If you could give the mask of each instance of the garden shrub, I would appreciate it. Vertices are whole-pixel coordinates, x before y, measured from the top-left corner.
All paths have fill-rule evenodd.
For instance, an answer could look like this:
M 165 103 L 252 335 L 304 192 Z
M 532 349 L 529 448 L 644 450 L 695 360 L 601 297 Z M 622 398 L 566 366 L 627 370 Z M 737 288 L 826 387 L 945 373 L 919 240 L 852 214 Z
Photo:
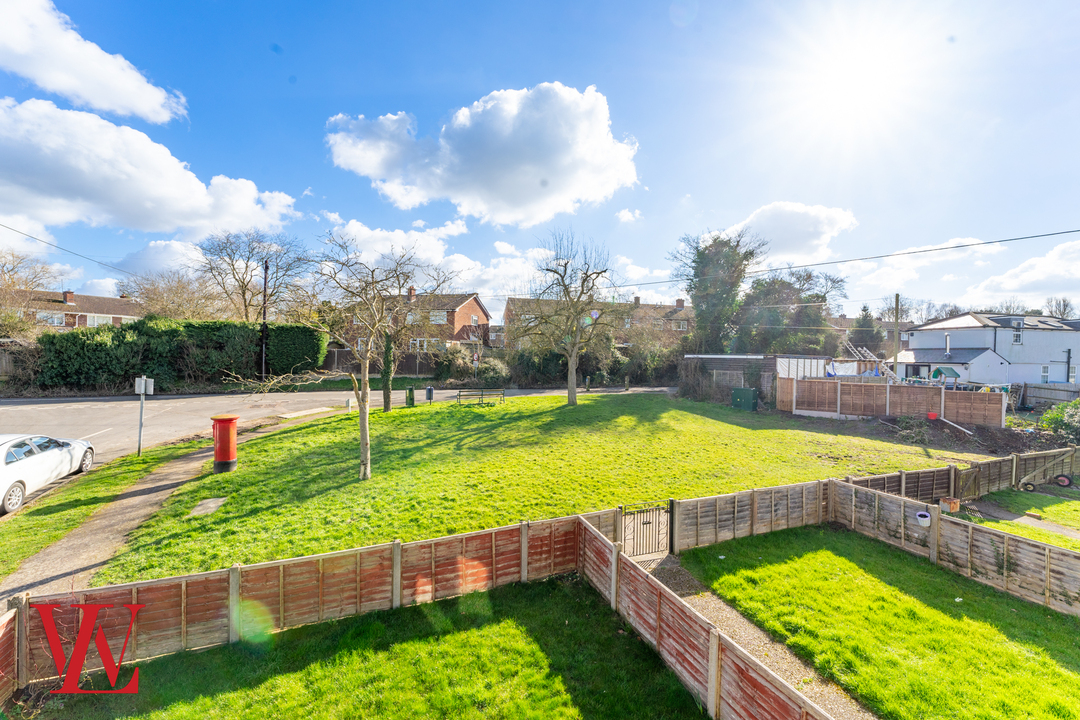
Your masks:
M 435 365 L 434 378 L 439 381 L 445 381 L 450 379 L 459 380 L 465 380 L 471 378 L 473 374 L 470 355 L 464 347 L 458 345 L 447 348 L 435 355 Z
M 1055 405 L 1043 414 L 1039 424 L 1044 427 L 1067 438 L 1073 443 L 1080 442 L 1080 399 L 1067 403 L 1063 403 Z
M 321 368 L 327 353 L 328 338 L 326 334 L 301 325 L 269 324 L 267 359 L 269 372 L 276 375 L 282 374 L 306 372 Z
M 510 378 L 510 373 L 506 364 L 500 360 L 493 358 L 485 358 L 480 363 L 477 369 L 477 376 L 482 382 L 485 387 L 504 387 L 508 382 Z

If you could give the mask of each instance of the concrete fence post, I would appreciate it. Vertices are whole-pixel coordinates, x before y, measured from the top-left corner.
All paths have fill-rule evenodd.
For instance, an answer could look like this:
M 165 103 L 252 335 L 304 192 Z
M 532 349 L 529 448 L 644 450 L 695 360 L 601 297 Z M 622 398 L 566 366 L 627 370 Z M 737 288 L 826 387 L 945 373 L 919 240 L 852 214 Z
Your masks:
M 614 515 L 614 527 L 613 534 L 616 542 L 623 542 L 624 538 L 623 517 L 623 506 L 620 505 L 615 508 Z
M 949 470 L 949 497 L 956 498 L 957 494 L 956 484 L 957 468 L 956 464 L 951 464 L 948 466 Z
M 792 414 L 795 414 L 795 410 L 797 410 L 797 377 L 792 377 Z
M 907 497 L 907 491 L 906 493 L 907 483 L 907 474 L 905 470 L 899 470 L 900 480 L 900 495 L 903 497 Z
M 721 683 L 721 648 L 719 632 L 715 627 L 710 629 L 709 638 L 708 670 L 707 681 L 708 686 L 707 695 L 707 712 L 709 717 L 715 720 L 719 717 L 719 699 Z
M 1012 453 L 1011 476 L 1010 485 L 1013 489 L 1017 489 L 1018 471 L 1020 455 L 1017 453 Z
M 946 389 L 945 389 L 944 380 L 941 387 L 940 396 L 940 417 L 944 419 L 945 417 L 945 395 Z
M 401 558 L 402 552 L 400 539 L 394 539 L 392 547 L 392 608 L 399 608 L 401 605 L 402 585 Z M 433 590 L 434 588 L 434 577 L 433 580 Z
M 519 526 L 520 538 L 520 560 L 521 582 L 528 582 L 528 546 L 529 526 L 528 521 L 521 521 Z
M 240 602 L 241 568 L 240 564 L 234 564 L 229 569 L 229 594 L 228 598 L 229 612 L 229 643 L 235 643 L 240 640 Z
M 837 390 L 836 411 L 837 420 L 841 420 L 841 404 L 842 388 L 842 384 L 838 378 L 836 385 Z
M 891 416 L 890 407 L 890 396 L 891 380 L 889 380 L 886 385 L 885 406 L 885 416 Z
M 16 609 L 15 626 L 15 644 L 14 653 L 16 680 L 16 689 L 21 690 L 28 686 L 29 681 L 28 677 L 29 673 L 29 639 L 28 635 L 29 623 L 29 607 L 28 602 L 30 595 L 29 591 L 9 598 L 8 609 Z
M 680 521 L 680 503 L 672 498 L 668 500 L 670 509 L 669 516 L 670 523 L 669 534 L 669 552 L 678 555 L 680 551 L 679 523 Z
M 929 505 L 928 507 L 931 517 L 931 524 L 929 536 L 930 561 L 935 564 L 938 564 L 938 553 L 940 530 L 940 508 L 936 505 Z
M 612 610 L 618 611 L 619 565 L 619 557 L 622 550 L 622 543 L 617 542 L 613 544 L 611 559 L 612 557 L 611 588 L 610 593 Z

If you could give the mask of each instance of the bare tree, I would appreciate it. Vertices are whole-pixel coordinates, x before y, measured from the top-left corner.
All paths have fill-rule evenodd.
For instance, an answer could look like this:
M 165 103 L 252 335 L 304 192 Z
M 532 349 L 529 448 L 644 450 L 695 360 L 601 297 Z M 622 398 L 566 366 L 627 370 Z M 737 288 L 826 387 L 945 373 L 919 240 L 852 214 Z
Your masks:
M 890 296 L 883 299 L 878 309 L 878 317 L 885 322 L 896 322 L 899 318 L 900 322 L 911 321 L 919 304 L 918 301 L 901 294 L 900 299 L 900 313 L 897 319 L 895 303 L 895 296 Z
M 1027 305 L 1018 296 L 1013 296 L 997 304 L 995 308 L 996 312 L 1013 315 L 1016 314 L 1024 314 L 1027 309 Z
M 118 283 L 118 291 L 135 299 L 140 303 L 147 314 L 183 320 L 208 320 L 230 315 L 229 307 L 208 278 L 182 269 L 168 269 L 155 272 L 149 272 L 130 277 Z
M 537 279 L 523 314 L 516 318 L 512 326 L 516 342 L 526 338 L 544 347 L 552 349 L 567 358 L 567 405 L 577 405 L 577 370 L 579 355 L 596 339 L 611 334 L 624 324 L 629 312 L 627 305 L 616 301 L 610 261 L 606 250 L 590 242 L 579 239 L 570 231 L 552 231 L 549 239 L 540 245 L 547 253 L 536 262 Z
M 304 249 L 297 239 L 280 233 L 270 236 L 257 228 L 239 232 L 217 232 L 198 245 L 202 256 L 197 267 L 198 274 L 207 279 L 226 300 L 233 316 L 238 319 L 249 322 L 259 320 L 265 292 L 268 308 L 277 311 L 278 302 L 283 299 L 288 287 L 300 276 L 306 266 Z M 268 285 L 263 288 L 264 262 L 269 262 Z
M 417 293 L 430 295 L 438 292 L 445 276 L 418 262 L 411 250 L 395 250 L 368 260 L 350 237 L 328 235 L 323 251 L 306 258 L 309 275 L 290 284 L 286 315 L 292 320 L 326 333 L 335 341 L 350 349 L 355 362 L 360 368 L 360 377 L 349 373 L 358 405 L 361 454 L 360 480 L 371 478 L 371 455 L 368 411 L 370 406 L 370 365 L 383 351 L 388 333 L 393 332 L 398 324 L 405 324 L 408 310 L 404 300 L 410 287 L 417 287 Z
M 11 249 L 0 250 L 0 334 L 4 337 L 20 337 L 34 335 L 35 324 L 30 316 L 32 300 L 35 293 L 46 290 L 59 282 L 60 278 L 56 271 L 49 265 L 30 255 L 21 253 Z
M 1076 313 L 1076 308 L 1069 298 L 1062 296 L 1052 296 L 1047 298 L 1044 304 L 1044 308 L 1049 316 L 1065 319 L 1071 319 Z

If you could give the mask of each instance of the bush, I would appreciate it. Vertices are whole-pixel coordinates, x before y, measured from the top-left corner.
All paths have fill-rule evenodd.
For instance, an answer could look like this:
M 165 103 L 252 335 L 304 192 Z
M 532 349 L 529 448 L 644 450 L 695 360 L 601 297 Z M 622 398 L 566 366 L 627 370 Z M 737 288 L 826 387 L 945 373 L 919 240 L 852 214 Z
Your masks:
M 1039 422 L 1041 426 L 1066 437 L 1072 443 L 1080 442 L 1080 399 L 1074 401 L 1055 405 L 1043 415 Z
M 464 347 L 459 345 L 449 347 L 436 355 L 434 377 L 437 381 L 456 380 L 466 380 L 471 378 L 473 374 L 470 355 Z
M 508 367 L 500 360 L 493 358 L 485 358 L 480 363 L 477 369 L 477 376 L 485 387 L 504 387 L 508 382 L 510 378 L 510 373 Z
M 306 372 L 321 368 L 327 353 L 328 335 L 301 325 L 270 324 L 267 345 L 267 355 L 268 371 L 275 375 Z
M 565 358 L 553 350 L 542 351 L 526 350 L 514 352 L 510 359 L 509 370 L 511 382 L 520 387 L 541 387 L 566 384 L 567 366 Z
M 922 417 L 918 416 L 902 416 L 897 418 L 896 425 L 901 431 L 897 433 L 897 437 L 904 442 L 914 444 L 927 445 L 930 440 L 929 427 L 926 420 Z

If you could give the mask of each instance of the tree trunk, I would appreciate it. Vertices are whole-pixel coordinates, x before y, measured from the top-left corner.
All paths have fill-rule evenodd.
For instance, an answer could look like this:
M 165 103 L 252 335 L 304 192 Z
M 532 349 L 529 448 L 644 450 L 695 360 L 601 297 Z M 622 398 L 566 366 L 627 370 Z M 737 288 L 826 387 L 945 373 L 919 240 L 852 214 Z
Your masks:
M 355 375 L 350 374 L 359 408 L 359 425 L 361 452 L 361 465 L 359 473 L 359 480 L 371 479 L 371 460 L 369 422 L 370 385 L 369 374 L 369 361 L 366 355 L 361 362 L 361 375 L 359 387 Z
M 383 413 L 391 412 L 392 407 L 392 382 L 394 374 L 394 350 L 390 333 L 385 333 L 384 349 L 382 367 L 380 375 L 382 383 L 383 407 Z
M 568 362 L 567 383 L 567 405 L 573 406 L 577 406 L 577 391 L 576 374 L 578 362 L 578 351 L 575 349 L 567 355 Z

